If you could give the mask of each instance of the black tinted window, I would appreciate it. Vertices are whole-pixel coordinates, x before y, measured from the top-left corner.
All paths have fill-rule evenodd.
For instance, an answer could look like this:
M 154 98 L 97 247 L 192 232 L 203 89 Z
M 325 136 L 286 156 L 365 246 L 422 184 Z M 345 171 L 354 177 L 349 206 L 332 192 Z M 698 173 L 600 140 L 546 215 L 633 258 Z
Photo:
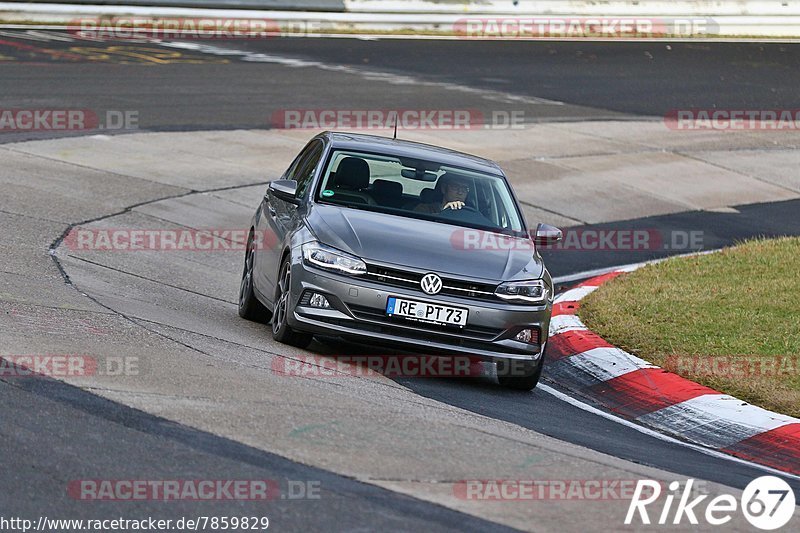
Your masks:
M 318 140 L 314 140 L 304 149 L 287 172 L 285 179 L 293 180 L 297 181 L 297 190 L 296 197 L 301 197 L 307 189 L 310 183 L 323 152 L 323 143 Z

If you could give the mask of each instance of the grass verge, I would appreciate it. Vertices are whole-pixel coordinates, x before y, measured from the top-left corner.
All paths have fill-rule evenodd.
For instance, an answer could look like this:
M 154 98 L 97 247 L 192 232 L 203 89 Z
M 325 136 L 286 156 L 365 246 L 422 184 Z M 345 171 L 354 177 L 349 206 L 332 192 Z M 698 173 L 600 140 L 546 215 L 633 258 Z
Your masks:
M 582 321 L 591 329 L 613 344 L 648 361 L 700 383 L 767 409 L 800 417 L 800 238 L 752 240 L 717 253 L 687 258 L 676 258 L 648 266 L 607 283 L 582 301 L 579 314 Z

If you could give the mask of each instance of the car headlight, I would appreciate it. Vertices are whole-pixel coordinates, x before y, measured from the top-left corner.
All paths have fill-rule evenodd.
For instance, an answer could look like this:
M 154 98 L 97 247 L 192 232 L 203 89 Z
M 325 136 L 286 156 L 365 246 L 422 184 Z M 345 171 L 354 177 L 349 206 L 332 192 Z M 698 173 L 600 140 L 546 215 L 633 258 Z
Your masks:
M 366 264 L 359 258 L 355 256 L 331 247 L 326 246 L 318 242 L 304 243 L 302 247 L 304 263 L 329 270 L 352 275 L 356 275 L 363 274 L 367 272 Z
M 507 301 L 532 304 L 540 304 L 545 302 L 550 296 L 550 292 L 548 288 L 542 280 L 533 280 L 531 281 L 515 281 L 503 283 L 496 288 L 495 295 Z

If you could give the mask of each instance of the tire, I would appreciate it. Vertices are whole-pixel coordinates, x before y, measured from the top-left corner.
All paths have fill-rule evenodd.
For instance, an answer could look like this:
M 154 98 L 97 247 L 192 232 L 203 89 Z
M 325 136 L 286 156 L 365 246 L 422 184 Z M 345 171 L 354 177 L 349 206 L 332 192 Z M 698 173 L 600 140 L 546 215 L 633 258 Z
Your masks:
M 529 363 L 516 360 L 501 360 L 497 362 L 497 373 L 499 384 L 504 387 L 517 390 L 529 391 L 534 389 L 537 385 L 541 376 L 544 360 L 544 354 L 542 354 L 537 362 Z
M 289 307 L 291 299 L 291 276 L 290 259 L 287 255 L 281 266 L 279 273 L 278 282 L 276 285 L 275 304 L 274 313 L 272 319 L 272 326 L 273 338 L 279 342 L 301 348 L 306 348 L 311 342 L 313 338 L 313 334 L 294 330 L 288 324 Z
M 244 266 L 240 288 L 239 296 L 238 313 L 240 317 L 257 322 L 266 323 L 270 321 L 272 314 L 256 297 L 254 291 L 253 271 L 254 267 L 255 249 L 253 243 L 253 235 L 251 231 L 248 238 L 245 254 Z

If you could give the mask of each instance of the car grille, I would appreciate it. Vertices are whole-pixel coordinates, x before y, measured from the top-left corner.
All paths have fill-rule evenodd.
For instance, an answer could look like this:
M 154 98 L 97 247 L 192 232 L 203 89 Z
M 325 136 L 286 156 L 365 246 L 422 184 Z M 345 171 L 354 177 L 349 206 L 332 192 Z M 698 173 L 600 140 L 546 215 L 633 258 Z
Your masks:
M 494 293 L 497 285 L 455 279 L 442 276 L 443 287 L 438 294 L 442 294 L 473 299 L 498 301 L 499 299 Z M 420 281 L 424 274 L 410 271 L 391 268 L 372 264 L 367 264 L 367 275 L 372 279 L 380 283 L 392 286 L 414 289 L 425 295 L 421 289 Z
M 500 329 L 469 325 L 460 328 L 458 327 L 441 325 L 422 322 L 406 321 L 401 318 L 388 316 L 383 309 L 379 309 L 351 304 L 349 307 L 351 311 L 357 318 L 372 321 L 370 322 L 378 323 L 389 328 L 421 330 L 431 331 L 429 332 L 453 336 L 454 338 L 463 337 L 468 337 L 478 340 L 492 340 L 501 334 L 504 330 Z

